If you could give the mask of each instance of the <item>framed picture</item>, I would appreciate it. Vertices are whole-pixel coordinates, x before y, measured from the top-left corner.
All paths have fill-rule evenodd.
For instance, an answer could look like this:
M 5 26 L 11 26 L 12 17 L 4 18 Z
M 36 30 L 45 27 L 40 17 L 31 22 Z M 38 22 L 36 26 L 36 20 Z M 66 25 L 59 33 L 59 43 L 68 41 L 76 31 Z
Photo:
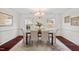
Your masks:
M 75 17 L 71 18 L 71 25 L 75 26 L 79 26 L 79 17 Z
M 64 16 L 64 23 L 69 23 L 70 21 L 70 16 L 66 16 L 65 18 Z
M 13 20 L 13 16 L 10 15 L 2 12 L 0 12 L 0 26 L 5 26 L 12 25 Z

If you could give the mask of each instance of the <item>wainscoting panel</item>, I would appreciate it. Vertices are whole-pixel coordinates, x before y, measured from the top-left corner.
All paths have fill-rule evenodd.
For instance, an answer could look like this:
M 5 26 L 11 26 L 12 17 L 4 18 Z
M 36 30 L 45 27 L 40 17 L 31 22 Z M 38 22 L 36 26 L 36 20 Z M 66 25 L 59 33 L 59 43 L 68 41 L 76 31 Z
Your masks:
M 17 35 L 18 37 L 18 29 L 11 29 L 7 30 L 4 30 L 0 31 L 0 45 L 1 45 L 10 40 L 16 37 Z
M 62 36 L 68 39 L 72 42 L 79 46 L 79 31 L 77 30 L 75 30 L 71 29 L 73 30 L 67 29 L 63 29 L 62 32 Z

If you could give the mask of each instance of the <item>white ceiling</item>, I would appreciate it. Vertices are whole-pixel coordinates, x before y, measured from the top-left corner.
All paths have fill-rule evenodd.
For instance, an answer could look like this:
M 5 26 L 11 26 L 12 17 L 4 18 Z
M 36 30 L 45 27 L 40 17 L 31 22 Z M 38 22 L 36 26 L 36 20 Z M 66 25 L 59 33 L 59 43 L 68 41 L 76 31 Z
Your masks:
M 35 9 L 34 8 L 12 8 L 12 10 L 22 15 L 23 15 L 23 19 L 27 19 L 28 20 L 29 19 L 30 21 L 33 21 L 35 24 L 36 20 L 42 23 L 47 23 L 47 20 L 50 20 L 50 19 L 55 19 L 55 16 L 58 15 L 59 16 L 61 14 L 67 11 L 70 10 L 69 8 L 46 8 L 44 11 L 45 12 L 45 15 L 42 17 L 42 19 L 38 19 L 39 18 L 34 16 L 35 12 L 37 11 L 35 9 L 37 9 L 35 8 Z M 27 16 L 26 16 L 27 15 Z M 38 19 L 38 20 L 37 19 Z
M 57 14 L 62 13 L 70 9 L 68 8 L 47 8 L 43 11 L 45 11 L 45 13 L 50 15 L 51 14 Z M 35 13 L 34 8 L 15 8 L 11 9 L 21 14 L 34 14 Z M 36 9 L 36 8 L 35 7 L 35 9 Z

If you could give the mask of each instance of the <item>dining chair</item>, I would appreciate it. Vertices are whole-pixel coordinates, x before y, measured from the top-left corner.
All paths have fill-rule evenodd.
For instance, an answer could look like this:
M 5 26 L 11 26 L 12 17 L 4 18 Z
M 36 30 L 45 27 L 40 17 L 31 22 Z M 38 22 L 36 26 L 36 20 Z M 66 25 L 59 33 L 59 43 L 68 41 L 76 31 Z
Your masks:
M 33 42 L 33 43 L 37 42 L 38 38 L 37 33 L 37 31 L 31 31 L 31 39 Z
M 24 29 L 20 29 L 21 32 L 23 36 L 23 46 L 26 46 L 26 31 Z
M 42 39 L 41 39 L 46 45 L 48 41 L 48 31 L 42 31 Z

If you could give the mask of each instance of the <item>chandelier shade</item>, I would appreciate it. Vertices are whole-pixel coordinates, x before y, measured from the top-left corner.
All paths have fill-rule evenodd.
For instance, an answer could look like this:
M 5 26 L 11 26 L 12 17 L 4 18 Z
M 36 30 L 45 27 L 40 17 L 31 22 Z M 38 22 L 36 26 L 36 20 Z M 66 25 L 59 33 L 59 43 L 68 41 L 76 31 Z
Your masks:
M 45 15 L 44 11 L 42 9 L 38 9 L 35 14 L 35 16 L 36 16 L 40 17 Z

